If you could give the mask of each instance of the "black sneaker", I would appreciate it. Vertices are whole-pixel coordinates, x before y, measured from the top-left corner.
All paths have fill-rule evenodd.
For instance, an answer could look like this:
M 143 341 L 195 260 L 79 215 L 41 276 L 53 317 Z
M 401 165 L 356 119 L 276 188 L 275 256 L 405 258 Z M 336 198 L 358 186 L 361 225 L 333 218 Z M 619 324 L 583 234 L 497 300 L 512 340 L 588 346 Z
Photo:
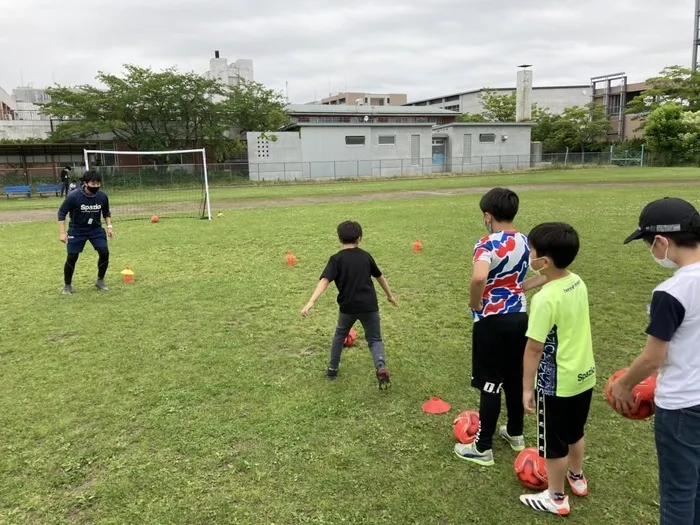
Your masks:
M 61 293 L 63 294 L 61 295 L 72 295 L 73 291 L 72 290 L 72 286 L 70 285 L 65 285 Z
M 327 380 L 332 381 L 336 380 L 338 372 L 338 371 L 339 370 L 335 369 L 328 368 L 327 372 L 326 377 Z
M 376 374 L 378 385 L 379 390 L 385 390 L 391 387 L 390 375 L 389 372 L 385 368 L 377 369 Z
M 104 281 L 104 279 L 98 279 L 95 284 L 96 287 L 100 290 L 104 292 L 108 291 L 108 287 L 106 285 Z

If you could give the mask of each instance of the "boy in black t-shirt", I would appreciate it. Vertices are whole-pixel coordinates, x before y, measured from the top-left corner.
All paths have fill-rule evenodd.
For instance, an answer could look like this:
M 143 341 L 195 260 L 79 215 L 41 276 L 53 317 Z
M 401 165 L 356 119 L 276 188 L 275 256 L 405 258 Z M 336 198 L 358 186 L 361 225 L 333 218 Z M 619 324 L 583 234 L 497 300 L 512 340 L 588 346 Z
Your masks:
M 339 317 L 332 344 L 327 379 L 334 380 L 337 374 L 344 342 L 353 324 L 359 319 L 363 326 L 368 344 L 374 361 L 379 388 L 384 390 L 390 386 L 390 377 L 385 365 L 384 345 L 381 336 L 380 320 L 378 303 L 372 277 L 376 278 L 386 294 L 387 298 L 394 306 L 398 306 L 386 280 L 371 255 L 358 247 L 362 234 L 362 229 L 359 223 L 351 221 L 345 221 L 338 226 L 337 233 L 343 249 L 331 257 L 310 300 L 301 311 L 302 317 L 306 317 L 316 301 L 328 287 L 331 281 L 335 281 L 338 291 Z

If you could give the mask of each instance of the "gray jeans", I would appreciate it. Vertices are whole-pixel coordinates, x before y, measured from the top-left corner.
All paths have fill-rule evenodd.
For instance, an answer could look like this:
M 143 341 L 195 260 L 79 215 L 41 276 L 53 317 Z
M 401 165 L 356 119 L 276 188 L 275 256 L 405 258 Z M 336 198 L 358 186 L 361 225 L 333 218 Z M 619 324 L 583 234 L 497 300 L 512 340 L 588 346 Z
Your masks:
M 379 369 L 385 367 L 385 359 L 384 346 L 381 335 L 380 318 L 379 311 L 367 313 L 351 314 L 339 313 L 338 322 L 333 339 L 330 358 L 329 369 L 338 370 L 345 340 L 350 330 L 356 321 L 359 320 L 364 329 L 367 342 L 374 362 L 375 368 Z

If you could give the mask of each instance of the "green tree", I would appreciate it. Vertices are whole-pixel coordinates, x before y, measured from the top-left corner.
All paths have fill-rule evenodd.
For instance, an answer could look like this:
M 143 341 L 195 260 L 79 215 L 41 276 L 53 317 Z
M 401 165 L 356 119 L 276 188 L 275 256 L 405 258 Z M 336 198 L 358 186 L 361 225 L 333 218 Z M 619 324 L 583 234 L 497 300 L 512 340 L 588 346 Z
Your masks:
M 610 123 L 602 105 L 591 103 L 584 107 L 575 106 L 565 109 L 559 119 L 554 122 L 552 127 L 553 133 L 549 140 L 561 147 L 567 147 L 573 149 L 580 149 L 583 153 L 588 146 L 606 137 L 610 128 Z
M 212 148 L 219 157 L 241 146 L 231 132 L 235 127 L 245 131 L 252 124 L 278 123 L 279 119 L 260 118 L 257 122 L 247 117 L 242 108 L 248 104 L 250 113 L 259 113 L 263 115 L 277 114 L 283 107 L 279 101 L 272 100 L 265 89 L 255 83 L 234 89 L 194 73 L 181 73 L 173 68 L 158 72 L 132 65 L 126 65 L 123 76 L 101 73 L 96 77 L 101 86 L 84 85 L 73 88 L 57 86 L 48 90 L 52 101 L 44 105 L 42 112 L 61 121 L 52 136 L 51 140 L 66 140 L 83 139 L 102 134 L 111 134 L 118 140 L 137 150 L 166 150 L 199 147 Z
M 225 112 L 229 115 L 239 133 L 245 133 L 251 131 L 276 131 L 289 122 L 289 117 L 285 110 L 285 102 L 282 94 L 266 87 L 258 82 L 240 82 L 237 86 L 231 87 L 223 104 Z
M 482 113 L 465 113 L 460 115 L 455 119 L 459 122 L 479 122 L 483 123 L 488 121 L 487 120 Z
M 671 66 L 663 69 L 658 76 L 650 78 L 646 81 L 648 88 L 627 104 L 626 112 L 630 114 L 645 114 L 667 103 L 675 103 L 690 111 L 700 111 L 700 72 L 679 66 Z
M 668 103 L 654 109 L 649 115 L 645 128 L 645 135 L 649 148 L 664 165 L 672 165 L 684 162 L 690 157 L 697 146 L 698 126 L 698 114 L 691 112 L 684 112 L 680 104 Z

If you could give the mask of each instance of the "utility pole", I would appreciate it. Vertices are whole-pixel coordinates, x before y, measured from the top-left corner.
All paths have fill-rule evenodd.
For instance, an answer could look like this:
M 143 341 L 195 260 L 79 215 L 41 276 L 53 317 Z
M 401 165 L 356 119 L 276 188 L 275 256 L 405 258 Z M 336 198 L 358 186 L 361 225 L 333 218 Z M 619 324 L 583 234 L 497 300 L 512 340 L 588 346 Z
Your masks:
M 700 0 L 695 0 L 694 15 L 694 24 L 693 43 L 692 66 L 692 71 L 697 71 L 698 65 L 698 49 L 700 46 Z

